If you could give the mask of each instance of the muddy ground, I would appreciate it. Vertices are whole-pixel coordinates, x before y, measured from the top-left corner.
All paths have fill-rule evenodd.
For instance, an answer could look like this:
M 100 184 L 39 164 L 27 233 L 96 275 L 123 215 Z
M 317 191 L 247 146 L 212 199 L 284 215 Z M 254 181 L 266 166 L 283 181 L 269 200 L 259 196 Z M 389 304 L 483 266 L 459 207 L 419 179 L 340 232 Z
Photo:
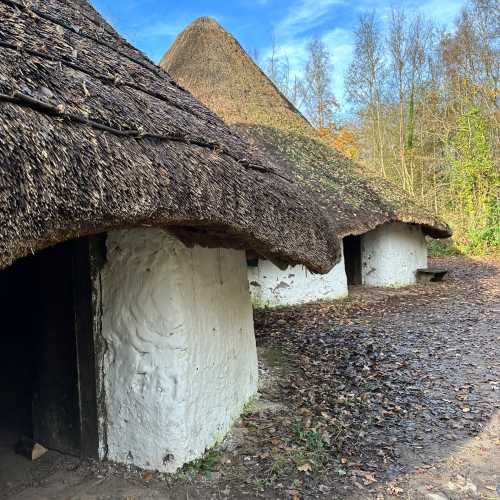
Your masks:
M 499 499 L 500 491 L 500 261 L 448 258 L 435 260 L 433 265 L 450 269 L 445 281 L 398 290 L 354 289 L 350 300 L 256 313 L 256 329 L 261 371 L 260 399 L 255 401 L 219 448 L 173 476 L 84 461 L 49 452 L 22 478 L 11 481 L 1 476 L 0 498 L 29 499 L 237 499 L 306 499 L 321 498 L 378 499 L 393 498 L 438 500 L 470 498 Z

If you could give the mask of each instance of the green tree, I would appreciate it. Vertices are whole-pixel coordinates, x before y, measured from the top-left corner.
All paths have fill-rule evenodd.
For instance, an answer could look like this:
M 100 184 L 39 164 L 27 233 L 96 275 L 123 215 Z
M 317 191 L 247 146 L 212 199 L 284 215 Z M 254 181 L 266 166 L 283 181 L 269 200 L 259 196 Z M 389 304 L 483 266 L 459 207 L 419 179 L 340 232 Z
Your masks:
M 474 253 L 487 253 L 500 243 L 499 206 L 500 175 L 495 165 L 489 138 L 488 122 L 482 115 L 479 107 L 473 106 L 458 118 L 456 131 L 450 142 L 449 158 L 450 162 L 450 183 L 452 187 L 455 216 L 459 219 L 455 225 L 458 229 L 456 236 L 457 243 L 463 250 Z

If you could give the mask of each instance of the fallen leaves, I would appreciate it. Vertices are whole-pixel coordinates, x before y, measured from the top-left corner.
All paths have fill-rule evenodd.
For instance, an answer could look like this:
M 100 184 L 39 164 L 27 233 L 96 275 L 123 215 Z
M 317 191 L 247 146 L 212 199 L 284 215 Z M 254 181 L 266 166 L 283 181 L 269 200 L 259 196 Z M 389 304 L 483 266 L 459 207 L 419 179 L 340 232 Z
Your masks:
M 299 472 L 303 472 L 307 473 L 312 472 L 313 469 L 310 463 L 305 463 L 297 467 L 297 469 Z
M 148 471 L 144 472 L 142 477 L 144 481 L 151 481 L 154 477 L 153 473 L 151 471 Z
M 365 485 L 369 485 L 369 484 L 377 482 L 373 473 L 365 472 L 367 471 L 357 470 L 351 470 L 350 473 L 356 476 L 361 478 L 364 484 Z
M 390 495 L 399 496 L 404 493 L 404 489 L 394 484 L 389 484 L 387 488 L 386 487 L 386 492 Z
M 289 489 L 291 490 L 287 490 L 288 495 L 290 496 L 291 500 L 300 500 L 300 493 L 299 491 L 294 489 Z
M 256 313 L 256 331 L 259 347 L 279 351 L 279 371 L 274 390 L 266 389 L 266 396 L 289 409 L 275 418 L 271 428 L 266 416 L 246 418 L 256 442 L 268 448 L 251 453 L 272 472 L 274 479 L 290 483 L 298 477 L 305 482 L 321 481 L 328 486 L 335 484 L 362 490 L 361 496 L 376 491 L 398 496 L 406 494 L 401 484 L 386 483 L 402 467 L 410 467 L 420 477 L 432 473 L 434 451 L 478 433 L 494 410 L 492 384 L 497 378 L 492 367 L 497 367 L 498 346 L 493 346 L 493 333 L 486 328 L 478 334 L 474 329 L 483 316 L 479 307 L 481 292 L 476 278 L 489 275 L 468 263 L 467 274 L 475 279 L 463 278 L 434 287 L 367 291 L 368 298 L 330 303 L 323 303 Z M 475 302 L 468 304 L 471 288 L 475 290 Z M 400 459 L 401 448 L 405 454 L 404 460 Z M 252 467 L 259 466 L 253 459 Z M 422 463 L 423 456 L 430 460 Z

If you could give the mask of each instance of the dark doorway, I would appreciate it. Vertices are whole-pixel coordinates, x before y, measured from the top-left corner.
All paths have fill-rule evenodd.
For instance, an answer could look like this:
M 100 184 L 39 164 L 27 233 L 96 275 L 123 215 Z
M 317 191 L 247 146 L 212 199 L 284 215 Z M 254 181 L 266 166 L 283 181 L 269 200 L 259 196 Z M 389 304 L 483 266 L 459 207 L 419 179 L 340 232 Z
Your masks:
M 362 275 L 361 271 L 362 267 L 361 256 L 361 236 L 348 236 L 343 239 L 344 259 L 348 285 L 362 285 Z
M 21 436 L 30 437 L 47 448 L 78 456 L 97 456 L 97 418 L 96 414 L 91 279 L 90 239 L 84 238 L 63 243 L 17 261 L 8 268 L 0 272 L 0 392 L 2 399 L 0 418 L 0 461 L 13 449 Z

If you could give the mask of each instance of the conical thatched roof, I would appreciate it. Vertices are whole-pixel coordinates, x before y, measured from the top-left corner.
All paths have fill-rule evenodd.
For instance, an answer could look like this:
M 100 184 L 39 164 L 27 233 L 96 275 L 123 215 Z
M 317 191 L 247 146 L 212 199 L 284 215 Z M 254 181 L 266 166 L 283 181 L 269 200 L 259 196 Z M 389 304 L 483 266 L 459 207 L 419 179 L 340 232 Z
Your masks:
M 168 226 L 187 242 L 252 249 L 278 262 L 303 263 L 314 271 L 327 272 L 339 257 L 337 239 L 316 203 L 291 182 L 281 177 L 279 172 L 218 118 L 182 89 L 163 71 L 118 35 L 85 0 L 0 0 L 0 268 L 28 253 L 66 239 L 113 229 L 137 226 Z
M 177 38 L 160 63 L 176 80 L 216 113 L 265 150 L 271 160 L 283 172 L 293 176 L 297 182 L 306 187 L 304 191 L 313 192 L 326 211 L 339 236 L 364 233 L 385 222 L 396 221 L 420 224 L 426 234 L 440 238 L 452 235 L 449 227 L 415 202 L 412 198 L 390 183 L 378 178 L 371 178 L 355 163 L 323 143 L 315 130 L 283 95 L 251 59 L 237 41 L 212 18 L 199 18 L 187 27 Z

